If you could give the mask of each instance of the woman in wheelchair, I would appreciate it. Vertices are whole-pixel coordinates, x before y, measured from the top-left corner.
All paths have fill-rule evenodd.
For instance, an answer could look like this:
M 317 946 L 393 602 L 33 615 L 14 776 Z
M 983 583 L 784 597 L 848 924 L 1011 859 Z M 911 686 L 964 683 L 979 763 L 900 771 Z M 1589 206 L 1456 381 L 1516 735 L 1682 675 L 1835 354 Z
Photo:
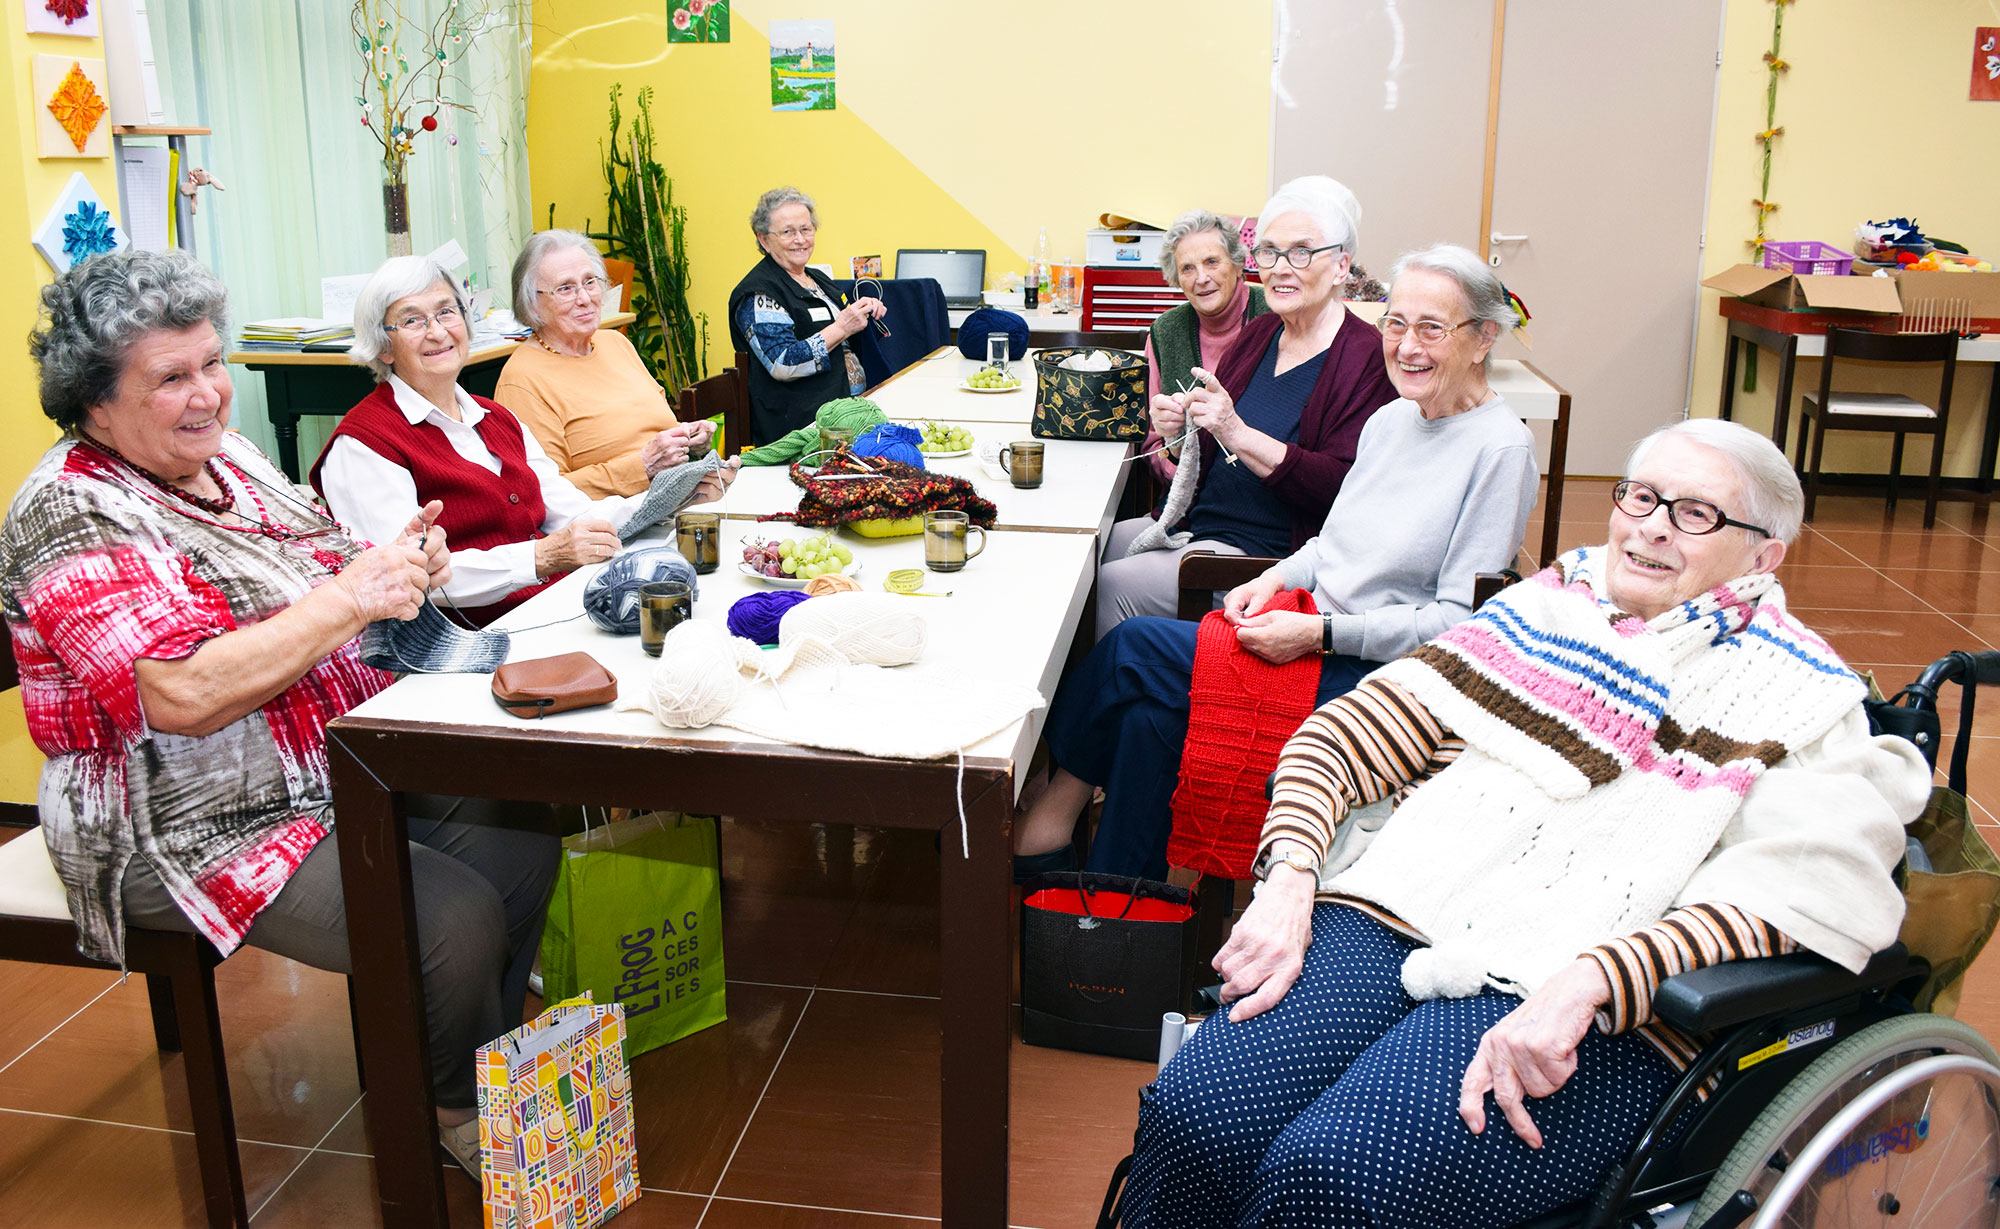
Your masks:
M 1824 642 L 1788 614 L 1774 572 L 1801 523 L 1802 491 L 1788 463 L 1766 439 L 1736 424 L 1696 419 L 1642 440 L 1614 492 L 1608 544 L 1577 551 L 1313 714 L 1283 752 L 1258 857 L 1264 881 L 1217 960 L 1225 1001 L 1143 1095 L 1124 1225 L 1505 1226 L 1575 1203 L 1627 1151 L 1695 1048 L 1652 1015 L 1651 993 L 1665 977 L 1708 964 L 1805 948 L 1855 970 L 1896 937 L 1904 903 L 1892 879 L 1906 824 L 1923 810 L 1931 773 L 1909 742 L 1868 734 L 1863 686 Z
M 1319 656 L 1287 723 L 1275 730 L 1251 778 L 1260 784 L 1276 745 L 1311 706 L 1342 694 L 1381 663 L 1409 652 L 1470 614 L 1477 575 L 1509 567 L 1536 496 L 1538 477 L 1529 431 L 1487 381 L 1489 354 L 1499 335 L 1519 322 L 1504 289 L 1483 260 L 1461 247 L 1438 245 L 1399 259 L 1376 349 L 1400 394 L 1361 427 L 1355 461 L 1317 534 L 1258 578 L 1228 593 L 1223 608 L 1241 652 L 1280 666 Z M 1088 865 L 1095 872 L 1164 879 L 1174 794 L 1188 732 L 1198 643 L 1195 623 L 1140 616 L 1117 624 L 1060 686 L 1045 731 L 1055 777 L 1016 825 L 1017 876 L 1074 868 L 1072 832 L 1096 785 L 1107 794 Z M 1316 613 L 1271 606 L 1282 590 L 1310 589 Z M 1252 832 L 1261 796 L 1254 788 L 1241 821 Z M 1113 600 L 1102 574 L 1098 602 Z

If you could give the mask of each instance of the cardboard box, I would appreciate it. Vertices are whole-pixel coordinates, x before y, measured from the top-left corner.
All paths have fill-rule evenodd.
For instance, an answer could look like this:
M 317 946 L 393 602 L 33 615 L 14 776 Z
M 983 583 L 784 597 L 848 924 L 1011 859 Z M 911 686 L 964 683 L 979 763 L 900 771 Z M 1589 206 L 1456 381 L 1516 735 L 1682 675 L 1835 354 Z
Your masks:
M 1702 285 L 1761 306 L 1790 311 L 1841 311 L 1898 314 L 1902 309 L 1895 279 L 1857 276 L 1795 275 L 1784 269 L 1768 269 L 1748 264 L 1739 264 L 1703 281 Z M 1935 276 L 1967 278 L 1977 274 L 1943 274 Z
M 2000 272 L 1954 272 L 1902 270 L 1891 275 L 1898 287 L 1901 302 L 1913 311 L 1919 302 L 1928 301 L 1935 305 L 1951 302 L 1964 303 L 1969 316 L 1976 319 L 2000 317 Z

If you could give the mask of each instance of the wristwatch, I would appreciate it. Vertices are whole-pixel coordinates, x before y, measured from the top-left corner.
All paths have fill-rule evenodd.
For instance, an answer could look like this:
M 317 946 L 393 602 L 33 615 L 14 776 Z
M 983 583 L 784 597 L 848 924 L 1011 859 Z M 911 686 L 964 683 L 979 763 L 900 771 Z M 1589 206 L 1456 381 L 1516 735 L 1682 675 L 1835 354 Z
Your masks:
M 1254 876 L 1260 880 L 1267 879 L 1270 872 L 1277 864 L 1283 864 L 1317 877 L 1320 866 L 1319 860 L 1306 851 L 1296 848 L 1288 848 L 1281 852 L 1268 852 L 1259 858 L 1253 869 Z
M 1333 634 L 1333 613 L 1326 612 L 1321 615 L 1323 620 L 1322 641 L 1320 651 L 1323 656 L 1329 656 L 1334 653 Z

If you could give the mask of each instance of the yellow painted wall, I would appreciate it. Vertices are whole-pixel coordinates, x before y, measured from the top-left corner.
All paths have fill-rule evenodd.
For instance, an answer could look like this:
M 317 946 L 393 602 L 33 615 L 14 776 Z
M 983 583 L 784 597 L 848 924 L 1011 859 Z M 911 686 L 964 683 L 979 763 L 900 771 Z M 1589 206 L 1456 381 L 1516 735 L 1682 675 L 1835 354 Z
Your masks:
M 1864 220 L 1913 215 L 1927 232 L 1950 238 L 1985 256 L 2000 256 L 2000 163 L 1989 155 L 2000 146 L 2000 103 L 1967 101 L 1973 29 L 2000 23 L 1993 0 L 1925 0 L 1921 21 L 1906 29 L 1884 27 L 1884 7 L 1873 0 L 1816 0 L 1786 8 L 1781 55 L 1792 66 L 1780 82 L 1776 121 L 1786 128 L 1774 155 L 1770 198 L 1781 203 L 1768 228 L 1772 238 L 1815 239 L 1851 250 L 1854 225 Z M 1749 258 L 1745 240 L 1755 234 L 1751 199 L 1760 195 L 1759 150 L 1751 135 L 1765 127 L 1765 53 L 1771 44 L 1771 0 L 1728 0 L 1704 274 Z M 1952 406 L 1944 473 L 1963 477 L 1975 472 L 1981 425 L 1994 367 L 1982 364 L 1961 367 Z M 1718 408 L 1724 334 L 1714 291 L 1703 291 L 1692 393 L 1693 413 L 1712 416 Z M 1836 432 L 1827 439 L 1824 467 L 1833 472 L 1886 472 L 1889 437 Z M 1893 373 L 1873 374 L 1841 366 L 1839 387 L 1856 391 L 1904 391 L 1931 398 L 1937 390 L 1927 375 L 1920 387 Z M 1737 418 L 1761 429 L 1771 425 L 1775 364 L 1765 355 L 1756 394 L 1737 393 Z M 1906 474 L 1928 473 L 1929 441 L 1912 441 L 1904 460 Z M 1819 362 L 1800 360 L 1797 389 L 1817 388 Z
M 728 293 L 757 257 L 747 218 L 760 192 L 790 182 L 815 197 L 822 227 L 815 256 L 844 276 L 850 255 L 881 254 L 887 267 L 899 247 L 984 247 L 990 276 L 1024 268 L 1039 227 L 1048 227 L 1053 258 L 1083 257 L 1083 233 L 1107 209 L 1160 220 L 1194 205 L 1250 213 L 1262 205 L 1268 178 L 1270 0 L 1225 6 L 1166 0 L 1138 8 L 1095 0 L 1019 0 L 994 13 L 926 0 L 825 0 L 804 9 L 745 2 L 734 11 L 731 44 L 666 44 L 666 3 L 634 6 L 623 0 L 556 0 L 537 5 L 528 133 L 535 223 L 577 227 L 604 217 L 602 161 L 609 85 L 622 82 L 628 112 L 639 87 L 653 86 L 657 152 L 688 212 L 693 305 L 710 316 L 710 370 L 729 362 L 725 312 Z M 768 22 L 798 16 L 833 19 L 836 33 L 838 110 L 774 114 L 768 95 Z M 1115 46 L 1116 58 L 1087 52 Z
M 56 439 L 56 431 L 39 410 L 34 369 L 23 340 L 36 323 L 39 289 L 53 274 L 28 239 L 73 172 L 82 169 L 104 200 L 116 202 L 116 182 L 111 159 L 37 159 L 35 137 L 36 99 L 32 98 L 31 57 L 36 54 L 69 54 L 84 58 L 103 58 L 101 40 L 28 34 L 21 4 L 0 4 L 0 30 L 4 30 L 6 114 L 0 116 L 0 166 L 9 172 L 0 182 L 0 316 L 0 441 L 0 498 L 9 499 L 42 452 Z M 26 736 L 18 690 L 0 696 L 0 802 L 33 802 L 41 758 Z

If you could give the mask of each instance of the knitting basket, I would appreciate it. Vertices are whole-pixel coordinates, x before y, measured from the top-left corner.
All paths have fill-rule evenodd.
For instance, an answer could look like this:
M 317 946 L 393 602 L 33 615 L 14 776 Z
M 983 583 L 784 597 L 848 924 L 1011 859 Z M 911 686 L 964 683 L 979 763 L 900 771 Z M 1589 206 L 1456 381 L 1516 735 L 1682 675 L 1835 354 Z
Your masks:
M 1029 1044 L 1145 1060 L 1157 1058 L 1162 1017 L 1165 1012 L 1187 1010 L 1192 994 L 1192 956 L 1197 937 L 1194 905 L 1190 892 L 1157 881 L 1069 871 L 1030 879 L 1021 911 L 1021 989 L 1023 1041 Z
M 1036 401 L 1031 429 L 1034 437 L 1110 441 L 1138 441 L 1145 437 L 1149 423 L 1146 389 L 1147 364 L 1140 356 L 1124 351 L 1086 347 L 1044 349 L 1034 356 L 1037 381 Z M 1091 351 L 1109 356 L 1112 366 L 1104 371 L 1078 371 L 1061 368 L 1062 361 Z

